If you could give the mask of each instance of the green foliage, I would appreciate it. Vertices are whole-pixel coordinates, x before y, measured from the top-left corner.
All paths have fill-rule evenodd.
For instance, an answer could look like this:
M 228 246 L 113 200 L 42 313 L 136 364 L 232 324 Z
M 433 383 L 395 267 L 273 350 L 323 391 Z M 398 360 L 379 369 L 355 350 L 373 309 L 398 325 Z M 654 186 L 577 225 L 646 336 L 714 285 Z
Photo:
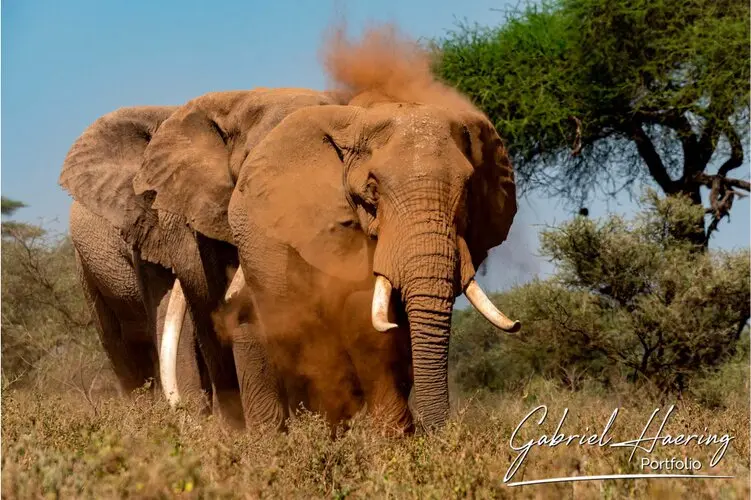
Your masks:
M 711 188 L 712 176 L 701 176 L 715 150 L 727 160 L 718 174 L 721 178 L 743 163 L 742 138 L 748 136 L 749 70 L 749 3 L 730 0 L 559 0 L 528 7 L 511 15 L 502 26 L 491 28 L 463 25 L 437 43 L 436 74 L 471 97 L 487 113 L 506 142 L 523 186 L 579 200 L 598 186 L 614 190 L 651 177 L 666 193 L 696 193 L 700 184 Z M 748 190 L 748 182 L 738 181 L 727 185 Z M 726 147 L 717 148 L 724 136 Z
M 548 281 L 537 281 L 496 297 L 499 307 L 522 320 L 523 328 L 519 338 L 502 338 L 472 310 L 457 318 L 453 359 L 457 381 L 466 389 L 483 387 L 498 391 L 522 383 L 526 377 L 537 374 L 556 379 L 575 389 L 584 379 L 612 385 L 614 378 L 626 376 L 635 381 L 647 382 L 662 391 L 686 389 L 691 378 L 711 371 L 733 356 L 742 344 L 741 332 L 749 317 L 749 251 L 721 252 L 696 252 L 682 236 L 699 208 L 682 198 L 658 198 L 652 191 L 643 198 L 647 208 L 631 222 L 615 216 L 599 222 L 580 216 L 558 228 L 542 232 L 542 253 L 557 262 L 557 274 Z
M 0 210 L 2 215 L 12 215 L 15 211 L 19 209 L 27 206 L 22 202 L 15 200 L 2 196 L 0 199 Z
M 23 237 L 43 236 L 43 231 L 39 228 L 30 224 L 15 222 L 17 221 L 2 221 L 2 234 L 3 238 L 23 235 Z M 2 197 L 2 216 L 11 216 L 19 209 L 27 206 L 25 203 L 4 197 Z
M 748 390 L 738 390 L 748 381 L 749 371 L 749 329 L 746 327 L 739 343 L 739 348 L 733 357 L 726 363 L 720 365 L 710 371 L 703 377 L 698 378 L 690 384 L 690 394 L 703 406 L 714 409 L 728 408 L 734 398 L 738 404 L 748 404 Z

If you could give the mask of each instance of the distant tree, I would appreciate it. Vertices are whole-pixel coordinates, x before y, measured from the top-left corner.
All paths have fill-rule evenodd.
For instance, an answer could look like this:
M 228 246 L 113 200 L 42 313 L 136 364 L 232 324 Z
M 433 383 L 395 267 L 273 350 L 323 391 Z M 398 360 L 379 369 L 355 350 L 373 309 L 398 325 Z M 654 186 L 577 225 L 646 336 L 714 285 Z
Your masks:
M 595 188 L 611 193 L 634 187 L 641 181 L 652 180 L 666 195 L 687 195 L 695 205 L 703 205 L 701 187 L 709 189 L 709 224 L 701 214 L 686 238 L 705 246 L 720 220 L 728 215 L 735 198 L 749 190 L 749 180 L 729 176 L 744 162 L 744 148 L 749 129 L 749 2 L 734 0 L 556 0 L 511 14 L 503 26 L 490 28 L 463 25 L 435 44 L 438 51 L 435 68 L 437 75 L 469 95 L 490 117 L 505 141 L 514 161 L 522 189 L 540 189 L 547 194 L 560 195 L 579 205 Z
M 28 206 L 22 202 L 15 200 L 10 199 L 4 196 L 1 197 L 1 215 L 13 215 L 17 209 L 22 208 Z
M 2 235 L 3 239 L 10 237 L 16 239 L 21 239 L 36 238 L 41 236 L 46 232 L 38 226 L 18 222 L 11 220 L 4 220 L 2 223 Z M 0 208 L 2 216 L 12 216 L 17 210 L 28 206 L 25 203 L 2 196 Z

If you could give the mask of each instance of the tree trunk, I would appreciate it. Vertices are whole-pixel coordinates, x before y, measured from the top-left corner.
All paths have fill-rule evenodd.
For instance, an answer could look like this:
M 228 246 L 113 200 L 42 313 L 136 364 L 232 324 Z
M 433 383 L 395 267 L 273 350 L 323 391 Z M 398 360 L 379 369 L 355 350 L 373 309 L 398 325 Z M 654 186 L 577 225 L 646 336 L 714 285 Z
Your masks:
M 697 250 L 703 251 L 708 248 L 708 239 L 706 233 L 706 223 L 703 215 L 697 218 L 687 231 L 686 234 L 678 235 L 673 236 L 688 240 L 695 246 Z M 680 189 L 678 194 L 688 196 L 692 203 L 696 205 L 703 206 L 699 184 L 686 182 Z

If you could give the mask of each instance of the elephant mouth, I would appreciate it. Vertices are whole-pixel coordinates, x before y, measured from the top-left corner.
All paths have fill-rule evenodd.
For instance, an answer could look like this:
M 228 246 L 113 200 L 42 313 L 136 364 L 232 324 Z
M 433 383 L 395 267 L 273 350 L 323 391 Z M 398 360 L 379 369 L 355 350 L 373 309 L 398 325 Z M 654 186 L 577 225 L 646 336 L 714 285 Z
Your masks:
M 497 328 L 508 333 L 517 333 L 521 328 L 521 323 L 517 320 L 512 320 L 496 307 L 473 277 L 464 289 L 464 293 L 471 305 L 487 320 Z M 375 284 L 371 312 L 371 321 L 374 328 L 380 332 L 385 332 L 394 328 L 399 328 L 398 324 L 389 321 L 388 314 L 393 286 L 390 281 L 384 275 L 378 275 Z

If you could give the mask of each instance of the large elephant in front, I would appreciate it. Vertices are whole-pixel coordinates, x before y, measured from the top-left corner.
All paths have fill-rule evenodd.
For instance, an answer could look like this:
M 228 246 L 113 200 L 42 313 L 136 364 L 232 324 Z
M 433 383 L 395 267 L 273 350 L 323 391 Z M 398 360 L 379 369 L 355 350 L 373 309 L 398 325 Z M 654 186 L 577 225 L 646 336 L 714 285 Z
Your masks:
M 242 161 L 261 139 L 287 115 L 304 107 L 330 104 L 336 102 L 329 94 L 296 89 L 278 90 L 259 90 L 210 93 L 163 113 L 158 120 L 152 116 L 154 108 L 126 108 L 100 119 L 72 146 L 59 181 L 86 210 L 102 218 L 119 233 L 125 243 L 122 252 L 136 256 L 127 258 L 134 274 L 140 274 L 142 267 L 165 269 L 177 285 L 170 295 L 184 297 L 194 331 L 200 360 L 205 364 L 206 377 L 216 410 L 233 424 L 243 426 L 243 411 L 239 395 L 238 375 L 232 349 L 220 345 L 213 328 L 211 314 L 223 300 L 231 277 L 239 265 L 237 251 L 232 242 L 226 222 L 229 197 Z M 158 198 L 138 190 L 138 177 L 145 167 L 184 165 L 197 166 L 187 177 L 175 176 L 159 180 L 170 185 L 175 196 L 213 224 L 199 233 L 190 215 L 162 209 Z M 114 272 L 108 276 L 108 254 L 91 241 L 91 261 L 99 259 L 104 267 L 101 281 L 114 288 L 120 280 Z M 174 372 L 165 374 L 170 380 L 185 378 L 173 370 L 182 364 L 173 358 L 160 360 Z M 121 319 L 114 339 L 124 338 L 133 324 Z M 134 286 L 141 287 L 150 280 L 141 276 L 132 279 Z M 167 325 L 180 337 L 178 326 Z M 121 349 L 118 343 L 107 352 Z M 153 122 L 151 126 L 141 126 L 144 121 Z
M 236 183 L 215 181 L 226 178 L 229 130 L 222 127 L 201 127 L 202 134 L 192 136 L 193 149 L 172 148 L 170 157 L 146 154 L 145 165 L 134 181 L 137 192 L 154 194 L 154 206 L 184 218 L 198 234 L 236 244 L 252 302 L 246 335 L 234 336 L 233 346 L 246 413 L 253 408 L 257 415 L 277 420 L 288 404 L 303 401 L 343 416 L 350 411 L 343 402 L 356 400 L 368 386 L 377 392 L 390 387 L 379 399 L 397 420 L 406 407 L 405 382 L 414 386 L 417 415 L 428 429 L 444 424 L 448 416 L 448 356 L 451 313 L 455 298 L 464 292 L 472 304 L 499 328 L 514 332 L 520 327 L 495 308 L 474 280 L 475 271 L 490 249 L 505 240 L 516 211 L 515 183 L 510 162 L 494 127 L 482 113 L 448 89 L 437 92 L 435 85 L 424 96 L 389 94 L 368 87 L 357 90 L 343 105 L 307 107 L 289 114 L 240 161 L 228 164 Z M 169 119 L 177 125 L 187 123 L 195 110 L 187 107 Z M 362 316 L 371 320 L 366 332 L 341 322 Z M 255 349 L 255 336 L 261 337 L 272 369 Z M 276 376 L 285 382 L 260 394 Z M 253 374 L 265 374 L 266 384 Z M 317 396 L 329 401 L 309 401 Z M 357 331 L 348 336 L 347 327 Z

